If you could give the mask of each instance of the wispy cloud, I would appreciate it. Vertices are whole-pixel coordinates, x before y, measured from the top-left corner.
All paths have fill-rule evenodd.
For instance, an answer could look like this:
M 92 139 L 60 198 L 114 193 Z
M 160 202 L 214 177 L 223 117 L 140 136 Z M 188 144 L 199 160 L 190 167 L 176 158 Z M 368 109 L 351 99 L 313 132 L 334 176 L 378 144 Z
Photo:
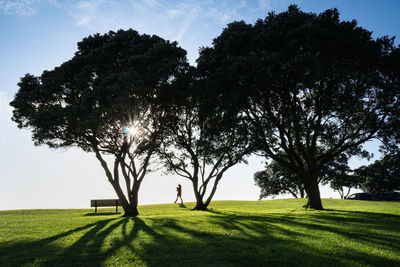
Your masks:
M 120 1 L 108 0 L 83 0 L 81 1 L 72 1 L 64 3 L 64 6 L 68 11 L 70 15 L 74 21 L 76 26 L 82 27 L 86 27 L 93 30 L 98 31 L 106 31 L 117 28 L 126 28 L 128 21 L 125 17 L 127 12 L 123 5 L 120 5 Z
M 141 2 L 143 2 L 145 4 L 153 7 L 160 6 L 160 3 L 158 1 L 154 0 L 141 0 Z
M 38 10 L 46 5 L 52 5 L 59 12 L 68 13 L 76 27 L 88 29 L 92 33 L 98 32 L 103 33 L 113 30 L 132 28 L 142 33 L 156 34 L 166 39 L 178 41 L 181 45 L 186 43 L 187 46 L 195 44 L 197 46 L 206 45 L 226 24 L 235 20 L 254 19 L 248 23 L 254 22 L 261 15 L 266 15 L 266 11 L 271 11 L 273 6 L 280 5 L 291 0 L 259 0 L 255 1 L 245 0 L 184 0 L 180 1 L 160 0 L 0 0 L 0 10 L 8 14 L 27 16 L 35 15 Z M 194 62 L 197 52 L 197 47 L 192 49 L 187 47 L 190 59 Z M 211 30 L 212 37 L 207 37 L 209 41 L 205 41 L 205 37 L 210 35 Z
M 27 17 L 35 15 L 40 8 L 50 5 L 58 7 L 60 4 L 61 0 L 0 0 L 0 13 L 2 12 L 8 15 L 15 15 L 25 17 Z
M 36 10 L 36 6 L 40 0 L 0 0 L 0 9 L 5 13 L 10 15 L 29 16 L 35 14 Z
M 173 40 L 180 41 L 181 39 L 187 31 L 192 23 L 196 20 L 199 15 L 201 11 L 201 7 L 199 6 L 191 6 L 189 9 L 187 6 L 183 5 L 182 4 L 180 14 L 184 14 L 183 21 L 183 22 L 178 29 L 178 31 L 176 35 L 172 38 Z

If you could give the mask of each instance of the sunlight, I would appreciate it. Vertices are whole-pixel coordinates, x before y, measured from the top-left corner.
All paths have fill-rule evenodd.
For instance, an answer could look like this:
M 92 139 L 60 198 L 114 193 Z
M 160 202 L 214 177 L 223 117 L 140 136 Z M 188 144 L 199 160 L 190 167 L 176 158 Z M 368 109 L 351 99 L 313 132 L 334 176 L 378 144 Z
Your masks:
M 124 126 L 123 129 L 123 134 L 124 134 L 131 138 L 132 137 L 133 137 L 138 134 L 138 129 L 136 125 L 130 124 L 132 125 L 126 126 Z
M 138 132 L 136 127 L 131 126 L 133 127 L 124 126 L 126 127 L 123 127 L 123 133 L 129 135 L 129 136 L 133 136 Z

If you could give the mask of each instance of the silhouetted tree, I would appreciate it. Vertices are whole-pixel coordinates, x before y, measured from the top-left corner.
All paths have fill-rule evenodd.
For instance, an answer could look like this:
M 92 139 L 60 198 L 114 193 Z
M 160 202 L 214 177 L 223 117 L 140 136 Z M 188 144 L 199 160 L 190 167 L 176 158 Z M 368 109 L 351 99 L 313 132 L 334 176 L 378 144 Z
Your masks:
M 355 170 L 354 169 L 353 179 L 357 179 L 361 181 L 361 187 L 364 191 L 373 193 L 374 194 L 387 191 L 400 190 L 400 154 L 393 155 L 388 155 L 384 156 L 381 160 L 377 160 L 373 163 L 367 166 L 363 166 Z
M 240 114 L 231 114 L 225 116 L 217 111 L 221 104 L 213 92 L 195 82 L 197 78 L 193 76 L 187 79 L 186 85 L 190 88 L 174 95 L 175 104 L 168 113 L 172 116 L 163 123 L 164 138 L 159 151 L 159 155 L 168 171 L 190 180 L 192 182 L 196 203 L 194 210 L 206 210 L 211 201 L 224 174 L 228 169 L 240 162 L 245 162 L 245 156 L 252 152 L 249 140 L 246 134 L 246 125 L 238 118 Z
M 141 35 L 133 30 L 120 30 L 102 35 L 96 34 L 83 39 L 78 45 L 78 50 L 72 59 L 50 71 L 44 71 L 38 78 L 27 73 L 19 83 L 19 90 L 10 104 L 14 107 L 13 118 L 20 128 L 32 129 L 32 137 L 36 145 L 46 144 L 53 148 L 61 148 L 78 147 L 87 152 L 94 152 L 122 204 L 126 216 L 137 216 L 138 194 L 139 188 L 146 174 L 151 171 L 150 166 L 152 156 L 160 143 L 161 131 L 164 115 L 159 101 L 164 98 L 173 83 L 187 68 L 186 52 L 177 46 L 176 42 L 171 43 L 157 36 Z M 110 167 L 103 155 L 110 155 L 113 159 L 113 163 Z M 121 175 L 125 185 L 125 193 L 120 183 Z
M 293 197 L 297 198 L 299 197 L 304 198 L 305 196 L 304 186 L 302 184 L 298 176 L 275 161 L 273 161 L 267 165 L 265 170 L 257 172 L 254 175 L 255 184 L 261 189 L 259 199 L 265 198 L 269 196 L 274 197 L 281 194 L 285 194 L 290 193 Z
M 332 189 L 340 194 L 341 199 L 347 198 L 350 193 L 351 188 L 358 188 L 360 187 L 360 183 L 361 181 L 355 177 L 349 174 L 344 174 L 341 176 L 337 177 L 331 181 L 330 182 L 330 186 Z
M 331 188 L 335 191 L 339 193 L 341 198 L 342 199 L 346 198 L 349 194 L 352 188 L 359 188 L 361 182 L 359 178 L 351 175 L 352 170 L 348 165 L 348 158 L 345 154 L 341 154 L 330 163 L 325 165 L 321 172 L 324 176 L 322 184 L 326 185 L 329 183 Z
M 260 199 L 269 196 L 277 196 L 275 195 L 290 193 L 296 198 L 298 198 L 298 194 L 302 199 L 305 195 L 305 190 L 302 182 L 297 175 L 274 160 L 269 164 L 267 164 L 266 169 L 263 171 L 258 172 L 253 175 L 256 183 L 261 189 Z M 334 190 L 339 192 L 343 198 L 344 187 L 349 187 L 348 192 L 350 191 L 351 187 L 356 187 L 359 183 L 357 179 L 348 175 L 352 171 L 348 165 L 348 157 L 344 154 L 341 155 L 330 161 L 328 164 L 324 165 L 319 174 L 318 183 L 321 183 L 325 185 L 329 183 Z
M 339 10 L 333 9 L 318 14 L 301 12 L 296 6 L 290 6 L 287 11 L 279 14 L 271 13 L 263 20 L 259 19 L 255 25 L 249 25 L 243 22 L 232 22 L 213 42 L 212 48 L 202 48 L 198 62 L 198 68 L 209 89 L 220 93 L 220 98 L 225 98 L 226 110 L 237 109 L 244 115 L 258 153 L 274 160 L 297 175 L 303 185 L 308 196 L 307 208 L 323 209 L 318 185 L 321 169 L 340 154 L 355 155 L 366 155 L 361 144 L 377 137 L 388 136 L 393 133 L 381 131 L 399 106 L 399 89 L 393 81 L 396 75 L 392 73 L 394 68 L 391 60 L 393 48 L 393 39 L 384 38 L 372 39 L 371 32 L 357 26 L 356 21 L 339 21 Z

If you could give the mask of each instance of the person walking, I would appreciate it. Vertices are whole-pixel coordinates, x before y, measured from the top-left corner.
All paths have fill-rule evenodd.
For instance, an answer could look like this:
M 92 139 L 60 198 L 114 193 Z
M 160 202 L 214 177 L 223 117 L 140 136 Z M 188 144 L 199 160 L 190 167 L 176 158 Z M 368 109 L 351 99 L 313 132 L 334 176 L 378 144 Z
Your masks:
M 177 197 L 174 203 L 176 203 L 178 199 L 179 197 L 181 201 L 181 204 L 183 204 L 182 193 L 182 187 L 179 183 L 177 189 L 176 187 L 177 193 Z

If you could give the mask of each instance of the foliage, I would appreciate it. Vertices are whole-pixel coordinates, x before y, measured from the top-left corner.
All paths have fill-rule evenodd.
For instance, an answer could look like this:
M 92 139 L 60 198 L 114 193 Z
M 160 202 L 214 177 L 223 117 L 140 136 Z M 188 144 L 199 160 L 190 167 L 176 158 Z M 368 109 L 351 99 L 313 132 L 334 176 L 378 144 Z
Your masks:
M 349 195 L 352 188 L 359 188 L 362 181 L 357 177 L 351 175 L 352 170 L 348 165 L 348 158 L 345 154 L 341 154 L 329 163 L 324 166 L 321 172 L 322 174 L 322 184 L 326 185 L 329 183 L 332 189 L 340 194 L 341 199 L 345 198 Z
M 67 148 L 75 146 L 89 152 L 94 152 L 119 198 L 127 215 L 137 215 L 137 198 L 139 187 L 149 168 L 152 156 L 160 141 L 160 131 L 163 120 L 162 101 L 175 80 L 184 73 L 187 66 L 186 52 L 177 46 L 176 42 L 172 43 L 156 36 L 142 35 L 133 30 L 120 30 L 102 35 L 96 34 L 83 39 L 78 45 L 78 49 L 74 57 L 53 70 L 44 72 L 38 77 L 28 74 L 24 76 L 19 84 L 19 90 L 10 104 L 14 107 L 13 118 L 20 128 L 32 129 L 32 137 L 36 145 L 46 144 L 54 148 Z M 108 166 L 104 154 L 112 156 L 114 160 L 113 166 Z M 125 195 L 120 184 L 121 174 L 125 182 L 126 190 Z
M 111 265 L 124 266 L 223 266 L 290 266 L 295 262 L 297 266 L 398 266 L 400 262 L 400 234 L 398 230 L 398 222 L 400 218 L 400 203 L 335 200 L 323 199 L 324 206 L 331 212 L 306 210 L 297 208 L 306 200 L 284 200 L 254 201 L 213 201 L 210 206 L 210 212 L 189 212 L 196 203 L 187 203 L 189 209 L 183 209 L 171 204 L 139 206 L 140 217 L 126 218 L 113 214 L 113 209 L 101 209 L 102 213 L 95 215 L 92 210 L 32 210 L 0 211 L 0 266 L 21 266 L 34 263 L 41 266 L 107 266 Z
M 274 197 L 275 195 L 290 193 L 296 198 L 300 195 L 301 198 L 305 197 L 304 186 L 298 176 L 274 160 L 271 163 L 267 165 L 265 170 L 254 174 L 254 178 L 256 183 L 261 189 L 260 199 L 270 196 Z M 323 166 L 319 174 L 318 183 L 325 185 L 329 183 L 332 189 L 340 194 L 342 199 L 350 193 L 351 188 L 356 188 L 361 184 L 357 177 L 350 176 L 351 169 L 348 165 L 348 159 L 345 154 L 341 154 L 327 164 Z M 347 192 L 345 195 L 345 191 L 344 187 L 347 187 Z
M 218 108 L 221 104 L 216 96 L 195 81 L 183 91 L 184 86 L 175 88 L 179 90 L 175 95 L 174 100 L 175 104 L 168 112 L 170 116 L 163 125 L 163 141 L 158 151 L 161 158 L 168 172 L 172 172 L 184 178 L 189 179 L 192 183 L 197 203 L 194 209 L 199 210 L 206 210 L 216 192 L 218 184 L 227 170 L 238 163 L 245 162 L 245 156 L 253 152 L 247 137 L 246 125 L 242 123 L 237 114 L 230 113 L 229 118 L 218 112 Z M 188 77 L 187 81 L 193 81 L 196 77 Z
M 232 22 L 213 42 L 212 47 L 201 49 L 198 61 L 198 68 L 209 88 L 220 93 L 221 97 L 228 104 L 224 108 L 228 111 L 236 109 L 243 113 L 259 154 L 276 161 L 299 177 L 308 195 L 308 207 L 322 209 L 318 184 L 318 178 L 325 165 L 341 154 L 366 156 L 367 152 L 362 147 L 363 143 L 374 138 L 393 135 L 393 131 L 381 131 L 399 109 L 399 89 L 394 80 L 397 76 L 392 74 L 396 63 L 392 60 L 394 48 L 392 39 L 385 37 L 373 40 L 369 31 L 357 26 L 356 21 L 340 21 L 338 9 L 327 10 L 319 14 L 301 12 L 296 6 L 290 6 L 287 11 L 279 14 L 271 13 L 263 20 L 259 19 L 255 25 L 249 25 L 243 22 Z
M 274 197 L 280 194 L 285 194 L 290 193 L 293 197 L 298 198 L 298 194 L 303 199 L 305 195 L 304 188 L 298 176 L 275 161 L 273 161 L 267 165 L 265 170 L 257 172 L 254 175 L 255 184 L 261 189 L 259 200 L 260 199 L 270 196 Z
M 391 191 L 396 190 L 400 190 L 400 154 L 393 155 L 387 155 L 371 164 L 367 166 L 363 166 L 355 170 L 354 171 L 353 177 L 362 181 L 361 186 L 364 191 L 373 193 L 374 194 L 381 192 Z
M 333 190 L 338 192 L 340 195 L 341 199 L 347 198 L 349 196 L 351 188 L 359 188 L 362 181 L 361 179 L 357 179 L 360 177 L 356 177 L 351 175 L 347 173 L 343 173 L 342 175 L 336 177 L 330 181 L 330 186 Z M 345 188 L 346 186 L 347 190 L 346 192 Z

